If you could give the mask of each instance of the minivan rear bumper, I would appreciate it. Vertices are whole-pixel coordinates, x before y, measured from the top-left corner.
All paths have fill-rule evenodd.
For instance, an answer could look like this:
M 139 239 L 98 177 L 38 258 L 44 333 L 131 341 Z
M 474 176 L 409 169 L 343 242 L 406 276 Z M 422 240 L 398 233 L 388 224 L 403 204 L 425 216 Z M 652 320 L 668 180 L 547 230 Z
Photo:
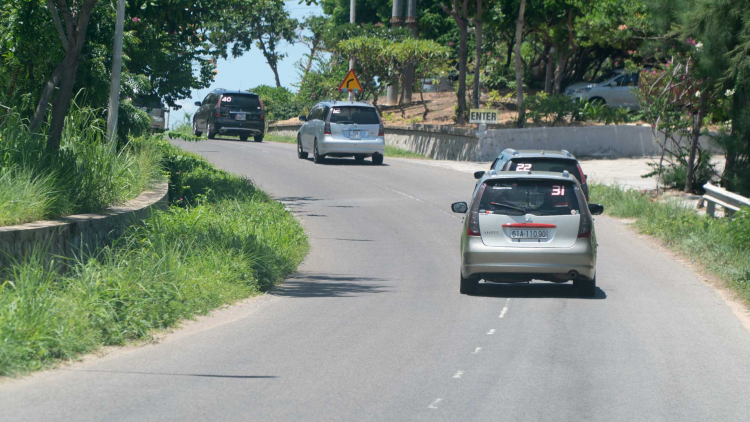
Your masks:
M 385 144 L 384 137 L 377 137 L 376 139 L 350 140 L 343 140 L 337 139 L 327 134 L 321 143 L 318 144 L 318 150 L 320 154 L 325 155 L 360 155 L 371 156 L 375 154 L 383 155 Z
M 541 274 L 554 275 L 564 275 L 574 271 L 588 279 L 593 279 L 596 273 L 596 254 L 592 242 L 592 238 L 579 238 L 573 246 L 568 248 L 525 248 L 495 247 L 485 246 L 480 237 L 466 236 L 462 249 L 462 264 L 461 268 L 462 276 L 468 278 L 473 276 L 490 275 L 497 274 L 501 279 L 503 275 Z
M 244 134 L 254 136 L 263 135 L 265 130 L 265 125 L 263 121 L 238 121 L 227 118 L 216 118 L 214 124 L 217 132 L 222 134 L 231 135 L 242 135 Z

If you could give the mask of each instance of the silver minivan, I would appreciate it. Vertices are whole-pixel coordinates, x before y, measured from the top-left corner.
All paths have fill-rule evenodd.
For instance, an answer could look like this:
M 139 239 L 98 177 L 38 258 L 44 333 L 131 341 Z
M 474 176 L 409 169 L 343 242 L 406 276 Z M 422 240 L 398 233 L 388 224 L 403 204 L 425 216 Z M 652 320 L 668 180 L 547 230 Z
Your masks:
M 299 159 L 306 159 L 311 152 L 315 163 L 322 163 L 326 157 L 354 157 L 356 161 L 362 162 L 366 157 L 372 157 L 372 164 L 377 165 L 382 165 L 385 146 L 384 135 L 384 126 L 376 108 L 367 103 L 343 101 L 326 101 L 316 104 L 307 116 L 300 116 L 300 120 L 304 122 L 298 131 L 297 142 L 297 151 Z
M 639 77 L 638 73 L 628 73 L 620 69 L 616 69 L 591 82 L 582 82 L 571 85 L 566 88 L 565 92 L 571 99 L 601 103 L 609 107 L 615 107 L 628 108 L 632 110 L 639 110 L 640 104 L 635 94 L 638 84 Z
M 596 294 L 596 238 L 593 216 L 603 213 L 603 206 L 587 203 L 578 180 L 566 171 L 562 173 L 505 171 L 499 172 L 492 170 L 481 178 L 474 192 L 470 205 L 465 202 L 453 203 L 452 211 L 467 214 L 461 236 L 461 257 L 460 292 L 464 294 L 476 294 L 480 280 L 503 283 L 527 282 L 541 280 L 562 283 L 570 281 L 587 297 Z

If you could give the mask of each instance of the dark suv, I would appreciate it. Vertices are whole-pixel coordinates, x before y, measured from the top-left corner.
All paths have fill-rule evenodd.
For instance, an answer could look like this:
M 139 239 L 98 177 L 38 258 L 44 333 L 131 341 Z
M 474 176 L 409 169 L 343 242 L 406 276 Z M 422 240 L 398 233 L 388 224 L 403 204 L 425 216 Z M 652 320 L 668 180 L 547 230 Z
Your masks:
M 265 112 L 261 101 L 258 95 L 251 92 L 229 91 L 222 89 L 216 89 L 207 95 L 202 102 L 194 103 L 199 107 L 193 118 L 193 132 L 196 137 L 205 132 L 209 139 L 214 139 L 217 134 L 239 136 L 242 141 L 246 141 L 250 136 L 254 137 L 255 142 L 262 142 L 265 129 Z

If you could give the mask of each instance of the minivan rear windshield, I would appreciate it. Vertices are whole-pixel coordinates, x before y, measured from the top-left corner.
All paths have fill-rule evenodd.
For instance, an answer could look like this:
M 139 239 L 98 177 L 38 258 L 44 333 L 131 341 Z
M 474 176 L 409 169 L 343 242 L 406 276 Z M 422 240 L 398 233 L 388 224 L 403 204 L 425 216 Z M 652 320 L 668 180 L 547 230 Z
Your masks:
M 345 106 L 339 107 L 333 107 L 331 108 L 330 123 L 345 124 L 377 125 L 379 125 L 380 121 L 376 109 L 368 107 Z
M 500 179 L 498 180 L 488 180 L 480 201 L 479 214 L 522 215 L 526 214 L 543 215 L 574 215 L 580 212 L 576 193 L 577 185 L 568 181 L 544 179 Z
M 567 159 L 543 158 L 517 158 L 509 161 L 506 170 L 511 171 L 541 171 L 561 173 L 566 170 L 580 181 L 582 180 L 579 170 L 577 161 Z
M 226 106 L 234 108 L 237 108 L 248 111 L 255 111 L 261 108 L 261 104 L 259 100 L 258 96 L 254 95 L 238 94 L 225 94 L 221 96 L 220 103 L 221 106 Z

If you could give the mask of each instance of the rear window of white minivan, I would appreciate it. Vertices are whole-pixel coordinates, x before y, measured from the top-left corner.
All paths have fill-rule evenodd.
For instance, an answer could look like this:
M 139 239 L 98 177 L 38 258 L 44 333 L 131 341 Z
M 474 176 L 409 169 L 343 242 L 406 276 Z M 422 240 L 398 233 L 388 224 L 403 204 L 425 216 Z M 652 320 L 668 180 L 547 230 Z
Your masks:
M 338 107 L 335 106 L 331 108 L 330 123 L 343 124 L 375 125 L 379 125 L 380 121 L 376 109 L 369 107 L 343 106 Z
M 492 214 L 515 215 L 531 214 L 536 215 L 565 215 L 578 214 L 580 210 L 576 192 L 578 188 L 576 184 L 563 180 L 537 179 L 497 179 L 487 181 L 480 201 L 479 212 Z

